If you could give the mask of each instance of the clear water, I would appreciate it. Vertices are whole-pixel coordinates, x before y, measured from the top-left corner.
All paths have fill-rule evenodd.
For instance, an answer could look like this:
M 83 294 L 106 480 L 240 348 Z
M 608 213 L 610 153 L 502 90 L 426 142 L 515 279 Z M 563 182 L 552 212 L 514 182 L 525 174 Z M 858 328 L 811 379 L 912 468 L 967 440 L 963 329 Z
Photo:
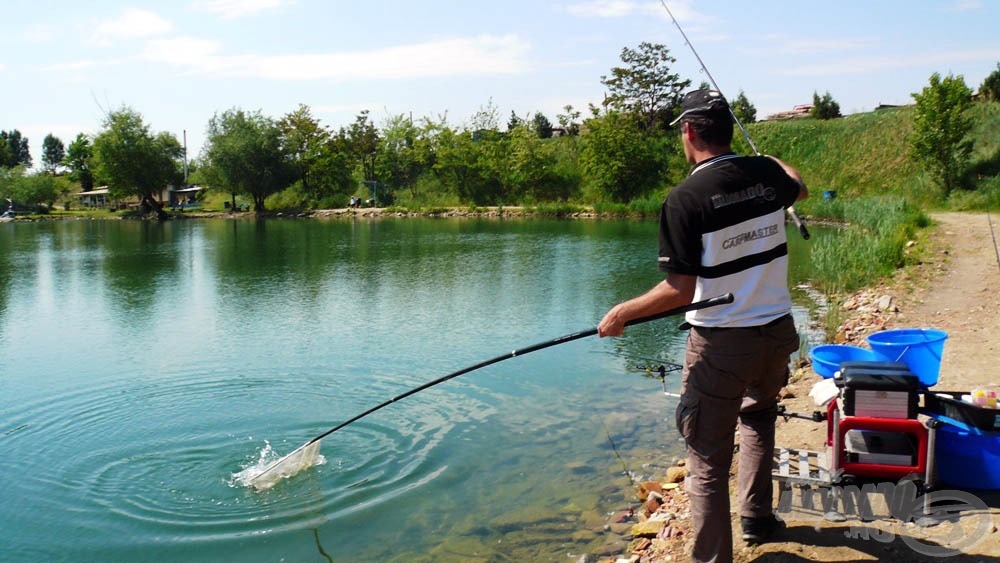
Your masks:
M 654 223 L 618 221 L 585 222 L 405 219 L 374 221 L 78 221 L 0 224 L 0 484 L 0 550 L 3 561 L 147 561 L 563 561 L 603 544 L 605 516 L 633 498 L 630 479 L 657 474 L 681 450 L 671 421 L 674 407 L 657 378 L 644 376 L 641 366 L 679 359 L 684 337 L 671 319 L 633 328 L 621 339 L 586 338 L 488 366 L 402 400 L 323 439 L 321 463 L 260 493 L 233 478 L 269 456 L 285 454 L 341 421 L 434 378 L 525 346 L 593 327 L 610 305 L 656 283 Z M 676 391 L 676 374 L 666 384 Z

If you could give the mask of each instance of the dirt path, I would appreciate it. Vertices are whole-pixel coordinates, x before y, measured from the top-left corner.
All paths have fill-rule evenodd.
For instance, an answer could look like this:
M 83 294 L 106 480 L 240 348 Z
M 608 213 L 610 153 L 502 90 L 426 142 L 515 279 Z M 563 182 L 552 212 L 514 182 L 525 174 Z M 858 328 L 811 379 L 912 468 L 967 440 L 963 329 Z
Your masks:
M 925 263 L 900 274 L 891 283 L 867 292 L 869 306 L 861 305 L 851 314 L 864 318 L 877 328 L 929 327 L 946 331 L 950 335 L 945 345 L 938 390 L 967 390 L 979 386 L 990 386 L 1000 391 L 1000 269 L 987 214 L 944 213 L 933 215 L 936 225 L 924 244 L 928 245 Z M 957 528 L 949 524 L 923 529 L 911 524 L 902 525 L 888 517 L 869 522 L 853 519 L 841 523 L 828 522 L 818 513 L 811 515 L 802 512 L 787 518 L 789 527 L 781 537 L 788 540 L 755 547 L 736 545 L 737 562 L 787 563 L 805 561 L 941 561 L 940 556 L 929 555 L 933 550 L 915 550 L 912 545 L 915 538 L 923 538 L 928 545 L 939 548 L 960 547 L 956 536 L 976 534 L 983 539 L 974 546 L 960 549 L 961 554 L 951 557 L 959 561 L 1000 561 L 1000 534 L 995 530 L 1000 521 L 1000 494 L 991 494 L 982 499 L 991 507 L 992 522 L 986 532 L 976 532 L 976 527 L 991 519 L 981 513 L 963 516 Z M 779 421 L 778 445 L 817 450 L 825 441 L 826 424 L 796 419 Z M 783 401 L 789 411 L 808 413 L 818 409 L 807 393 L 819 378 L 806 369 L 789 388 L 790 396 Z M 888 294 L 895 304 L 886 311 L 874 311 L 870 304 Z M 1000 236 L 999 217 L 991 216 L 993 230 Z M 866 332 L 861 328 L 855 336 L 862 339 Z
M 936 215 L 938 243 L 944 246 L 934 254 L 943 260 L 934 266 L 938 273 L 910 295 L 901 295 L 903 316 L 895 321 L 896 326 L 922 326 L 938 328 L 948 333 L 938 387 L 942 389 L 967 389 L 975 386 L 1000 384 L 1000 270 L 990 226 L 985 214 L 944 213 Z M 1000 238 L 1000 218 L 991 214 L 992 230 Z

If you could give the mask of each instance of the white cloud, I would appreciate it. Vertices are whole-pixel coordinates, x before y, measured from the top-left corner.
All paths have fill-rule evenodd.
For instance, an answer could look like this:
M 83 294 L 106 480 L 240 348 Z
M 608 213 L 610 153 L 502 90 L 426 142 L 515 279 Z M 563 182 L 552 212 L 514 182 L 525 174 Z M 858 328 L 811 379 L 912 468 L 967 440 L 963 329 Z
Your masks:
M 951 11 L 959 12 L 963 12 L 977 10 L 983 8 L 983 2 L 980 0 L 957 0 L 951 8 Z
M 371 103 L 337 104 L 317 105 L 310 108 L 315 114 L 333 114 L 346 113 L 355 114 L 365 110 L 369 110 L 374 107 L 380 107 L 384 105 L 382 102 L 375 102 Z
M 171 31 L 173 27 L 171 22 L 152 12 L 133 8 L 129 8 L 116 18 L 97 24 L 91 37 L 91 41 L 102 46 L 110 45 L 116 40 L 148 37 L 165 34 Z
M 996 49 L 987 49 L 977 50 L 966 50 L 943 52 L 935 52 L 928 54 L 912 54 L 908 56 L 888 56 L 840 59 L 835 62 L 804 65 L 780 69 L 776 69 L 776 73 L 792 76 L 858 75 L 878 72 L 891 69 L 930 67 L 940 64 L 949 65 L 963 62 L 988 61 L 996 60 Z
M 617 18 L 635 15 L 659 17 L 669 19 L 669 15 L 662 2 L 656 1 L 616 0 L 589 0 L 564 6 L 565 11 L 577 17 L 592 18 Z M 710 18 L 694 9 L 690 0 L 678 1 L 674 0 L 666 4 L 670 11 L 680 22 L 703 24 L 710 22 Z
M 296 0 L 198 0 L 191 5 L 194 9 L 211 13 L 218 15 L 224 19 L 233 19 L 256 14 L 263 11 L 280 7 L 294 4 Z
M 592 0 L 590 1 L 569 5 L 565 9 L 571 14 L 580 17 L 587 17 L 610 18 L 621 17 L 630 15 L 636 11 L 638 7 L 637 3 L 631 0 Z
M 868 49 L 878 44 L 878 39 L 872 38 L 847 37 L 843 38 L 790 38 L 783 36 L 770 35 L 762 38 L 766 44 L 748 50 L 752 52 L 771 55 L 809 55 L 819 53 L 829 54 L 833 53 L 854 52 Z
M 445 39 L 423 43 L 384 48 L 366 52 L 272 55 L 220 55 L 217 42 L 184 38 L 150 41 L 142 56 L 147 59 L 187 68 L 194 72 L 221 75 L 255 77 L 277 80 L 300 80 L 323 79 L 343 80 L 360 79 L 398 79 L 463 75 L 482 75 L 515 74 L 529 71 L 532 67 L 526 56 L 531 48 L 530 44 L 514 35 L 496 36 L 485 35 L 469 38 Z
M 42 43 L 47 42 L 53 39 L 55 35 L 54 29 L 50 26 L 42 24 L 34 24 L 36 25 L 31 25 L 24 29 L 21 35 L 22 40 L 29 43 Z
M 199 67 L 216 58 L 221 48 L 221 43 L 217 41 L 186 37 L 178 37 L 169 39 L 157 39 L 148 41 L 141 55 L 142 59 L 166 63 L 175 66 L 188 66 Z
M 84 60 L 80 60 L 61 63 L 56 63 L 43 67 L 42 70 L 48 72 L 70 72 L 88 70 L 103 67 L 113 66 L 121 63 L 123 61 L 117 60 L 104 61 Z

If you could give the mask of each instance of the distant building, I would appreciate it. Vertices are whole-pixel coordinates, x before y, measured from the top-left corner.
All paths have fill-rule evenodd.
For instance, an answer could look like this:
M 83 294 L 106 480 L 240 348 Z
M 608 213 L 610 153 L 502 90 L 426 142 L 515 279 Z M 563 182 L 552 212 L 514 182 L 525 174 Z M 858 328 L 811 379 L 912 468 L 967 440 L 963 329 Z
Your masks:
M 86 208 L 104 208 L 108 206 L 109 198 L 108 200 L 109 189 L 106 185 L 92 190 L 75 193 L 73 196 L 80 198 L 80 205 Z
M 767 120 L 783 120 L 809 117 L 812 106 L 811 104 L 802 104 L 793 106 L 792 110 L 772 114 L 767 116 Z

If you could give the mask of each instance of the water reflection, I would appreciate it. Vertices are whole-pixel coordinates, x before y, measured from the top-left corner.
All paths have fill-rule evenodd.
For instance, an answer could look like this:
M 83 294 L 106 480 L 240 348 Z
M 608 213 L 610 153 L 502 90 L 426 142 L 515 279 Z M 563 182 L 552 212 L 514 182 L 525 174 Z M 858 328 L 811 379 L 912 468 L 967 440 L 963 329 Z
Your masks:
M 165 224 L 122 221 L 0 224 L 0 337 L 11 352 L 0 379 L 3 447 L 0 468 L 8 510 L 0 511 L 0 527 L 12 544 L 4 560 L 107 558 L 168 561 L 311 559 L 430 561 L 472 557 L 540 561 L 583 552 L 597 541 L 604 516 L 631 495 L 628 472 L 650 472 L 680 449 L 665 418 L 673 407 L 658 383 L 633 369 L 637 359 L 677 361 L 685 333 L 677 331 L 678 317 L 631 327 L 624 339 L 585 339 L 497 364 L 408 398 L 324 440 L 325 463 L 261 496 L 226 484 L 268 442 L 284 454 L 329 427 L 407 389 L 498 354 L 594 326 L 610 305 L 656 284 L 656 226 L 649 222 L 460 220 L 302 221 L 298 220 L 184 220 Z

